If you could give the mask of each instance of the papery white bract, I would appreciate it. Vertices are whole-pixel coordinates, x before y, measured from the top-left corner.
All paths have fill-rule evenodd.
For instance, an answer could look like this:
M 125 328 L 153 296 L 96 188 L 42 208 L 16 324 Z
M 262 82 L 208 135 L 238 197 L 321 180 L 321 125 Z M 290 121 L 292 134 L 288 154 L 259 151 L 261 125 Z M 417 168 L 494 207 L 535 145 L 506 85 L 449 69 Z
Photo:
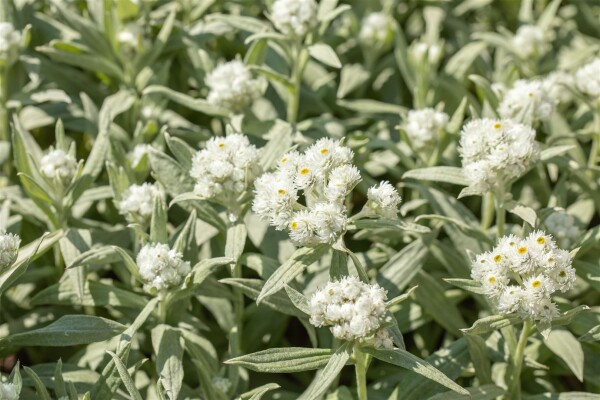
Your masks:
M 600 58 L 597 58 L 578 69 L 575 74 L 575 82 L 578 89 L 583 93 L 596 99 L 600 98 Z
M 5 400 L 18 400 L 19 398 L 19 394 L 17 386 L 15 384 L 6 382 L 7 383 L 0 383 L 0 399 Z
M 549 119 L 554 111 L 557 103 L 556 99 L 550 96 L 544 81 L 532 80 L 517 80 L 511 89 L 506 92 L 502 101 L 498 109 L 499 115 L 503 118 L 507 118 L 517 120 L 531 124 L 538 121 L 544 121 Z
M 191 270 L 190 263 L 183 260 L 182 254 L 174 250 L 170 249 L 168 245 L 159 243 L 147 244 L 139 251 L 136 261 L 141 277 L 144 282 L 144 290 L 153 294 L 178 286 L 182 283 L 183 279 Z
M 2 272 L 13 264 L 17 257 L 18 253 L 19 247 L 21 240 L 19 236 L 11 233 L 7 233 L 1 230 L 0 231 L 0 272 Z
M 538 57 L 543 55 L 550 49 L 549 36 L 542 28 L 534 25 L 521 25 L 513 38 L 513 47 L 515 51 L 521 58 Z
M 51 149 L 48 153 L 44 155 L 40 161 L 40 171 L 47 179 L 55 179 L 64 184 L 69 183 L 77 170 L 77 161 L 73 156 L 60 149 Z
M 535 130 L 529 126 L 515 122 L 509 119 L 500 120 L 486 119 L 477 119 L 469 122 L 462 128 L 459 151 L 462 159 L 463 172 L 472 189 L 480 193 L 485 193 L 506 182 L 521 177 L 539 158 L 540 151 L 538 145 L 535 141 Z
M 359 40 L 363 46 L 375 48 L 382 50 L 388 47 L 392 43 L 393 35 L 393 19 L 385 13 L 381 12 L 374 12 L 367 15 L 362 21 L 358 37 Z
M 387 181 L 383 181 L 378 185 L 369 188 L 367 193 L 368 201 L 365 208 L 369 210 L 372 215 L 380 217 L 393 219 L 397 218 L 398 207 L 401 202 L 401 198 L 396 189 Z
M 251 72 L 241 60 L 232 60 L 218 66 L 206 76 L 205 83 L 210 89 L 207 99 L 209 103 L 225 108 L 233 112 L 238 113 L 242 111 L 256 99 L 260 97 L 264 90 L 264 85 L 262 80 L 258 79 L 253 79 Z
M 440 133 L 446 126 L 449 119 L 448 115 L 431 108 L 426 108 L 419 110 L 410 110 L 403 126 L 405 132 L 408 137 L 413 148 L 418 151 L 430 148 L 436 144 L 440 137 Z
M 311 29 L 316 26 L 317 22 L 316 16 L 318 7 L 316 1 L 312 0 L 276 0 L 273 4 L 271 14 L 271 19 L 276 28 L 284 34 L 298 37 L 302 37 Z
M 141 185 L 132 185 L 127 188 L 122 195 L 122 198 L 118 205 L 120 214 L 124 215 L 137 222 L 146 221 L 152 214 L 155 199 L 161 194 L 158 188 L 155 184 L 148 183 L 144 183 Z

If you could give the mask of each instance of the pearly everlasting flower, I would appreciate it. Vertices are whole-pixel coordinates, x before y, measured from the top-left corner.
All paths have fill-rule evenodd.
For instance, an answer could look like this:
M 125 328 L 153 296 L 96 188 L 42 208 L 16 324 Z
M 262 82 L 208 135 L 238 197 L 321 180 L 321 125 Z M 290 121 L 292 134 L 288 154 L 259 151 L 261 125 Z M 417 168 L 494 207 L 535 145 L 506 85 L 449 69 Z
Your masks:
M 259 162 L 259 151 L 244 134 L 232 134 L 225 137 L 214 137 L 207 141 L 206 148 L 196 153 L 193 158 L 190 176 L 196 180 L 194 191 L 197 195 L 205 199 L 211 200 L 229 207 L 237 206 L 239 196 L 252 184 L 260 171 Z
M 370 211 L 373 214 L 379 217 L 393 219 L 397 218 L 398 207 L 401 202 L 401 197 L 393 186 L 388 181 L 382 181 L 378 186 L 376 185 L 368 189 L 367 195 L 368 199 L 366 206 Z
M 544 222 L 546 229 L 556 238 L 558 245 L 562 248 L 570 248 L 573 243 L 575 243 L 581 234 L 581 230 L 577 223 L 576 218 L 563 210 L 561 211 L 556 211 L 549 215 Z
M 463 172 L 473 190 L 483 193 L 493 190 L 496 186 L 521 177 L 539 158 L 539 147 L 535 140 L 535 130 L 529 126 L 517 123 L 509 119 L 500 120 L 484 119 L 476 119 L 465 124 L 461 133 L 459 152 L 462 159 Z
M 578 69 L 575 74 L 575 83 L 578 89 L 583 93 L 596 99 L 600 98 L 600 58 L 596 58 L 591 62 Z
M 284 34 L 293 36 L 302 37 L 317 24 L 317 4 L 315 0 L 276 0 L 272 5 L 271 19 L 276 29 Z
M 543 55 L 550 49 L 549 38 L 545 31 L 541 28 L 533 25 L 521 25 L 513 38 L 513 44 L 516 54 L 522 58 L 538 57 Z
M 403 127 L 414 149 L 418 151 L 429 148 L 437 143 L 441 131 L 445 128 L 449 118 L 447 114 L 435 110 L 430 107 L 425 109 L 409 111 L 407 119 Z
M 435 43 L 431 44 L 423 41 L 417 41 L 410 45 L 409 52 L 409 59 L 416 68 L 422 63 L 426 61 L 431 65 L 437 66 L 443 55 L 442 52 L 442 48 L 439 44 Z
M 191 270 L 190 263 L 182 259 L 182 254 L 174 250 L 170 249 L 168 245 L 159 243 L 147 244 L 140 250 L 137 256 L 136 261 L 142 279 L 144 283 L 144 290 L 150 293 L 154 293 L 161 292 L 180 285 L 185 277 Z
M 329 326 L 332 333 L 336 338 L 343 339 L 350 341 L 366 339 L 376 333 L 383 322 L 386 311 L 386 291 L 377 284 L 370 285 L 362 282 L 352 276 L 348 276 L 338 281 L 331 281 L 322 289 L 314 293 L 309 302 L 310 312 L 310 323 L 317 327 Z M 389 345 L 384 334 L 379 334 L 381 344 Z
M 0 383 L 0 399 L 5 400 L 18 400 L 20 394 L 18 388 L 15 384 L 11 383 Z
M 575 86 L 575 81 L 573 75 L 563 71 L 554 71 L 547 76 L 543 81 L 543 85 L 549 98 L 554 99 L 560 104 L 567 104 L 573 100 L 573 95 L 571 91 Z
M 375 335 L 374 337 L 373 344 L 375 348 L 379 348 L 390 349 L 394 348 L 394 344 L 390 334 L 389 333 L 386 329 L 380 329 Z
M 69 183 L 75 174 L 77 169 L 77 161 L 73 156 L 59 149 L 51 150 L 43 156 L 40 162 L 40 171 L 47 179 L 55 179 L 62 183 Z
M 362 22 L 359 34 L 359 40 L 364 46 L 377 48 L 379 49 L 383 49 L 389 46 L 393 39 L 393 19 L 385 13 L 381 12 L 373 12 L 365 17 Z
M 222 64 L 218 66 L 206 76 L 205 81 L 210 90 L 207 98 L 208 102 L 217 106 L 225 108 L 233 112 L 240 112 L 255 100 L 261 96 L 264 90 L 264 83 L 259 79 L 253 79 L 251 72 L 241 60 L 234 60 Z
M 137 144 L 131 152 L 129 152 L 127 156 L 133 168 L 136 168 L 141 162 L 148 154 L 152 146 L 148 144 Z
M 160 192 L 156 185 L 149 183 L 144 183 L 141 185 L 132 185 L 127 188 L 123 194 L 118 206 L 120 214 L 124 215 L 135 221 L 144 221 L 151 217 L 155 199 L 160 196 Z
M 480 283 L 484 292 L 492 301 L 501 314 L 516 314 L 523 318 L 529 318 L 534 320 L 548 322 L 559 315 L 558 309 L 551 299 L 552 294 L 557 291 L 566 292 L 572 288 L 576 278 L 574 269 L 571 265 L 571 258 L 568 252 L 557 247 L 552 236 L 542 231 L 535 231 L 525 238 L 520 238 L 513 235 L 502 237 L 496 247 L 489 252 L 478 255 L 472 263 L 471 277 Z
M 324 191 L 325 197 L 332 202 L 343 200 L 354 188 L 362 179 L 359 170 L 353 165 L 345 164 L 335 168 L 330 172 L 330 178 Z
M 11 233 L 7 233 L 0 230 L 0 273 L 3 272 L 11 266 L 15 261 L 17 257 L 18 253 L 19 247 L 21 240 L 19 236 Z
M 232 385 L 231 381 L 227 378 L 216 376 L 211 379 L 211 384 L 222 392 L 227 393 L 230 389 Z
M 548 90 L 548 86 L 544 84 L 544 81 L 532 80 L 518 80 L 505 94 L 503 99 L 498 108 L 499 115 L 503 118 L 508 118 L 531 124 L 540 121 L 548 120 L 552 115 L 555 109 L 557 102 L 555 98 L 550 96 Z
M 0 65 L 3 64 L 12 65 L 16 61 L 18 49 L 20 45 L 21 39 L 21 34 L 19 31 L 15 30 L 13 25 L 9 22 L 0 22 Z

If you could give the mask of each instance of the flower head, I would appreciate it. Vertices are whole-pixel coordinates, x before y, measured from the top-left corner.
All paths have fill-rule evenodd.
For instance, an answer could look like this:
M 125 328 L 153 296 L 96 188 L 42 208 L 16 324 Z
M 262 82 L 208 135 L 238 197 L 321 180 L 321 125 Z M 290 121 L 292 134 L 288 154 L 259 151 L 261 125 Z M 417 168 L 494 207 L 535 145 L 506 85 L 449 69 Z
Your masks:
M 538 57 L 544 55 L 550 48 L 549 37 L 543 29 L 534 25 L 521 25 L 513 38 L 513 44 L 515 51 L 519 57 L 523 58 Z
M 232 207 L 238 203 L 238 198 L 253 182 L 260 171 L 259 162 L 260 151 L 252 145 L 246 136 L 241 134 L 232 134 L 225 137 L 214 137 L 207 141 L 205 149 L 197 152 L 193 158 L 190 176 L 197 181 L 193 191 L 202 198 L 211 200 L 226 206 Z
M 528 318 L 541 321 L 550 321 L 558 315 L 558 309 L 551 299 L 552 294 L 557 291 L 566 292 L 573 287 L 575 280 L 575 271 L 571 265 L 571 258 L 569 253 L 557 247 L 552 236 L 542 231 L 535 231 L 523 239 L 512 235 L 501 238 L 496 247 L 489 252 L 480 255 L 473 261 L 471 273 L 472 278 L 480 283 L 485 293 L 495 303 L 496 307 L 501 314 L 508 314 L 515 313 L 522 318 Z
M 272 5 L 271 19 L 276 28 L 284 34 L 302 37 L 311 29 L 316 26 L 317 20 L 317 4 L 315 0 L 276 0 Z
M 137 256 L 136 261 L 141 277 L 144 282 L 144 290 L 150 293 L 154 293 L 161 292 L 180 285 L 184 277 L 191 271 L 190 263 L 182 259 L 182 254 L 174 250 L 170 249 L 168 245 L 159 243 L 147 244 L 140 250 Z
M 445 128 L 449 118 L 447 114 L 435 110 L 431 108 L 426 108 L 419 110 L 413 110 L 409 111 L 404 127 L 405 132 L 409 139 L 411 144 L 415 150 L 420 151 L 429 148 L 437 143 L 441 131 Z
M 4 64 L 11 65 L 16 61 L 18 49 L 20 45 L 21 39 L 21 34 L 19 31 L 15 30 L 13 25 L 9 22 L 0 22 L 0 64 Z
M 20 391 L 19 391 L 17 386 L 13 383 L 1 383 L 0 381 L 0 399 L 5 400 L 17 400 L 19 399 Z
M 550 96 L 547 85 L 543 81 L 533 80 L 517 80 L 511 89 L 506 92 L 502 101 L 498 109 L 499 113 L 502 118 L 509 118 L 532 124 L 533 122 L 548 120 L 551 116 L 555 109 L 557 102 L 555 98 Z
M 578 69 L 575 74 L 575 84 L 580 91 L 585 94 L 592 97 L 599 98 L 600 96 L 600 58 L 597 58 Z
M 124 215 L 135 221 L 146 221 L 152 214 L 155 199 L 160 195 L 160 191 L 156 185 L 149 183 L 144 183 L 141 185 L 132 185 L 127 188 L 123 194 L 118 206 L 120 214 Z
M 401 197 L 393 186 L 388 181 L 384 181 L 379 184 L 368 189 L 367 195 L 368 199 L 367 207 L 371 210 L 372 213 L 380 217 L 393 219 L 397 218 L 398 207 L 401 202 Z
M 377 284 L 370 285 L 359 281 L 356 277 L 348 276 L 338 281 L 331 281 L 323 288 L 314 293 L 310 300 L 309 305 L 311 313 L 310 323 L 317 327 L 329 326 L 334 337 L 351 341 L 356 340 L 363 340 L 377 333 L 383 321 L 386 311 L 386 291 Z M 390 345 L 391 340 L 383 333 L 377 335 L 382 348 Z
M 364 46 L 381 49 L 387 48 L 391 43 L 393 39 L 393 19 L 385 13 L 381 12 L 372 12 L 363 19 L 359 35 L 359 40 Z
M 206 76 L 205 80 L 206 84 L 210 89 L 207 99 L 209 103 L 225 108 L 233 112 L 240 112 L 254 101 L 262 95 L 264 86 L 260 79 L 253 79 L 250 71 L 241 60 L 235 60 L 221 64 Z
M 40 169 L 42 174 L 49 179 L 55 179 L 64 184 L 69 183 L 76 172 L 77 168 L 77 161 L 73 156 L 60 149 L 53 149 L 43 156 L 40 162 Z
M 11 233 L 7 233 L 0 230 L 0 273 L 3 272 L 12 265 L 15 261 L 17 257 L 19 246 L 21 241 L 19 236 Z
M 535 140 L 535 130 L 529 126 L 517 123 L 509 119 L 500 120 L 484 119 L 477 119 L 469 122 L 464 126 L 461 135 L 459 152 L 462 158 L 463 172 L 470 184 L 471 188 L 481 193 L 489 192 L 498 184 L 519 178 L 539 159 L 539 147 Z

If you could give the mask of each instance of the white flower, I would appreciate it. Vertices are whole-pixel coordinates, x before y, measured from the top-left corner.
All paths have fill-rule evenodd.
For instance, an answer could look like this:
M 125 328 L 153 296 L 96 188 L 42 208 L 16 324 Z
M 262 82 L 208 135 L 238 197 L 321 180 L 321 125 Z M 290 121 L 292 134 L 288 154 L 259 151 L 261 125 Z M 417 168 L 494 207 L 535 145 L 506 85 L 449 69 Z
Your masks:
M 141 277 L 144 282 L 144 290 L 150 293 L 156 293 L 181 285 L 183 278 L 191 271 L 190 263 L 182 259 L 182 254 L 174 250 L 170 249 L 168 245 L 159 243 L 147 244 L 140 250 L 137 256 L 136 261 Z
M 377 284 L 371 285 L 361 282 L 356 277 L 348 276 L 338 281 L 331 281 L 322 289 L 314 293 L 309 302 L 311 314 L 310 323 L 318 327 L 328 326 L 335 337 L 347 340 L 364 340 L 376 333 L 383 321 L 386 311 L 386 291 Z M 391 341 L 386 333 L 375 335 L 381 345 L 389 346 Z
M 20 394 L 18 390 L 17 386 L 12 383 L 0 383 L 0 399 L 3 400 L 18 400 Z
M 523 58 L 528 58 L 532 57 L 535 58 L 544 55 L 550 48 L 548 36 L 544 30 L 534 25 L 521 25 L 513 38 L 513 44 L 516 54 Z
M 493 190 L 496 184 L 510 181 L 519 178 L 539 159 L 539 147 L 535 140 L 535 130 L 529 126 L 517 123 L 509 119 L 500 120 L 484 119 L 476 119 L 465 124 L 461 133 L 459 152 L 462 158 L 463 172 L 472 189 L 482 193 Z
M 362 179 L 359 170 L 354 165 L 346 164 L 335 168 L 331 172 L 329 181 L 325 189 L 325 196 L 328 200 L 333 202 L 343 200 L 354 188 Z
M 246 136 L 241 134 L 232 134 L 225 137 L 212 137 L 206 144 L 206 149 L 199 151 L 194 155 L 190 172 L 190 176 L 197 181 L 193 192 L 205 199 L 209 199 L 229 207 L 233 207 L 239 203 L 238 198 L 253 182 L 260 171 L 258 159 L 260 154 L 259 150 L 251 144 Z
M 280 173 L 266 173 L 261 176 L 255 181 L 255 185 L 253 207 L 253 211 L 262 218 L 269 219 L 271 224 L 278 230 L 287 229 L 294 212 L 294 207 L 298 199 L 298 193 L 293 181 L 286 174 Z
M 417 151 L 422 150 L 436 144 L 439 138 L 440 131 L 444 129 L 449 119 L 448 115 L 431 108 L 426 108 L 419 110 L 413 110 L 409 111 L 407 119 L 404 126 L 404 129 L 409 139 L 411 144 Z
M 19 247 L 21 240 L 19 236 L 11 233 L 7 233 L 0 230 L 0 273 L 11 266 L 17 258 Z
M 600 58 L 596 58 L 591 62 L 578 69 L 575 74 L 575 83 L 578 89 L 583 93 L 596 99 L 600 98 Z
M 313 0 L 276 0 L 272 5 L 271 20 L 277 29 L 284 34 L 302 37 L 311 29 L 317 25 L 317 3 Z
M 381 12 L 372 12 L 363 19 L 359 35 L 359 39 L 362 44 L 366 46 L 378 48 L 384 48 L 391 43 L 393 36 L 393 19 L 385 13 Z
M 315 214 L 306 210 L 296 212 L 292 216 L 289 224 L 290 238 L 297 246 L 310 246 L 319 243 L 319 239 L 316 232 L 317 230 L 317 222 L 315 219 Z
M 393 186 L 388 181 L 383 181 L 377 186 L 370 187 L 367 193 L 368 201 L 366 207 L 368 207 L 373 214 L 380 217 L 393 219 L 397 218 L 398 206 L 401 202 L 401 197 Z
M 340 204 L 331 202 L 322 202 L 315 205 L 311 212 L 313 215 L 313 220 L 315 221 L 316 233 L 321 243 L 327 243 L 332 244 L 345 232 L 348 221 L 345 208 Z
M 551 299 L 552 294 L 557 291 L 565 292 L 573 287 L 575 282 L 575 271 L 571 264 L 571 258 L 568 252 L 557 247 L 552 236 L 542 231 L 534 231 L 525 238 L 521 239 L 513 235 L 503 237 L 492 251 L 478 255 L 473 262 L 471 276 L 482 285 L 485 292 L 494 303 L 501 314 L 516 314 L 523 318 L 529 318 L 539 321 L 549 321 L 559 315 L 558 309 Z
M 561 248 L 570 248 L 572 244 L 576 242 L 581 234 L 581 230 L 576 221 L 575 217 L 564 211 L 556 211 L 549 215 L 544 222 L 544 224 L 547 229 L 556 239 Z
M 135 168 L 139 165 L 143 158 L 147 156 L 152 147 L 151 145 L 147 144 L 137 144 L 131 152 L 127 155 L 132 167 Z
M 214 386 L 221 391 L 221 392 L 226 393 L 228 392 L 232 385 L 231 381 L 228 379 L 223 377 L 217 376 L 212 378 L 211 383 Z
M 394 344 L 392 339 L 387 329 L 380 329 L 375 335 L 373 344 L 375 348 L 379 348 L 390 349 L 394 348 Z
M 17 57 L 17 53 L 20 46 L 21 38 L 21 33 L 15 30 L 13 25 L 9 22 L 0 22 L 0 63 L 5 63 L 11 65 L 15 61 Z
M 51 150 L 43 156 L 40 162 L 40 170 L 45 177 L 49 179 L 55 179 L 62 183 L 69 183 L 76 172 L 77 168 L 77 161 L 73 156 L 59 149 Z
M 499 115 L 503 118 L 508 118 L 531 124 L 535 122 L 548 120 L 552 115 L 555 109 L 557 102 L 553 96 L 552 98 L 547 90 L 548 86 L 544 84 L 544 81 L 532 80 L 517 80 L 511 89 L 506 92 L 502 101 L 498 109 Z
M 144 183 L 141 185 L 132 185 L 127 188 L 123 194 L 121 200 L 118 205 L 120 214 L 124 215 L 138 221 L 146 221 L 152 214 L 155 199 L 160 195 L 160 192 L 156 185 L 149 183 Z
M 241 60 L 235 60 L 221 64 L 206 76 L 205 83 L 210 89 L 207 99 L 209 103 L 222 107 L 234 112 L 241 112 L 247 106 L 262 95 L 264 87 L 263 82 L 259 79 L 253 79 L 250 71 Z

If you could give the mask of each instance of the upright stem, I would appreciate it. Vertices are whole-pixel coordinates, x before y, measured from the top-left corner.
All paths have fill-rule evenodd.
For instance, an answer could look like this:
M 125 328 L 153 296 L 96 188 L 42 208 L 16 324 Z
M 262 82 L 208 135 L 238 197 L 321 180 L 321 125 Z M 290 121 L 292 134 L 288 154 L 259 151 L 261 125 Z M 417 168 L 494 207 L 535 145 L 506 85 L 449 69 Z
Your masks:
M 505 229 L 505 202 L 504 204 L 505 196 L 505 190 L 502 184 L 501 184 L 499 189 L 495 193 L 496 215 L 496 220 L 497 234 L 498 238 L 504 237 Z
M 8 100 L 8 66 L 5 65 L 4 67 L 0 67 L 0 96 L 1 94 L 0 103 L 0 141 L 9 141 L 10 139 L 9 127 L 8 112 L 7 104 Z M 8 166 L 11 163 L 7 163 Z
M 508 394 L 510 399 L 519 400 L 521 399 L 521 382 L 520 378 L 524 356 L 524 352 L 532 325 L 531 321 L 527 320 L 524 323 L 514 354 L 512 354 L 512 373 L 508 388 Z
M 366 377 L 367 365 L 367 361 L 366 356 L 359 348 L 356 344 L 354 348 L 355 370 L 356 374 L 357 388 L 358 400 L 368 400 L 367 393 Z
M 588 167 L 592 167 L 596 166 L 598 154 L 600 150 L 599 148 L 600 144 L 600 100 L 593 111 L 593 121 L 594 119 L 593 130 L 594 128 L 592 143 L 589 157 L 588 162 Z
M 482 203 L 482 215 L 481 228 L 485 231 L 490 227 L 493 222 L 494 215 L 495 209 L 494 199 L 494 195 L 490 192 L 491 193 L 487 193 L 483 196 Z
M 287 116 L 288 122 L 294 126 L 297 122 L 300 97 L 302 76 L 308 59 L 307 52 L 304 48 L 301 43 L 295 43 L 293 52 L 291 80 L 293 86 L 291 95 L 288 103 Z

